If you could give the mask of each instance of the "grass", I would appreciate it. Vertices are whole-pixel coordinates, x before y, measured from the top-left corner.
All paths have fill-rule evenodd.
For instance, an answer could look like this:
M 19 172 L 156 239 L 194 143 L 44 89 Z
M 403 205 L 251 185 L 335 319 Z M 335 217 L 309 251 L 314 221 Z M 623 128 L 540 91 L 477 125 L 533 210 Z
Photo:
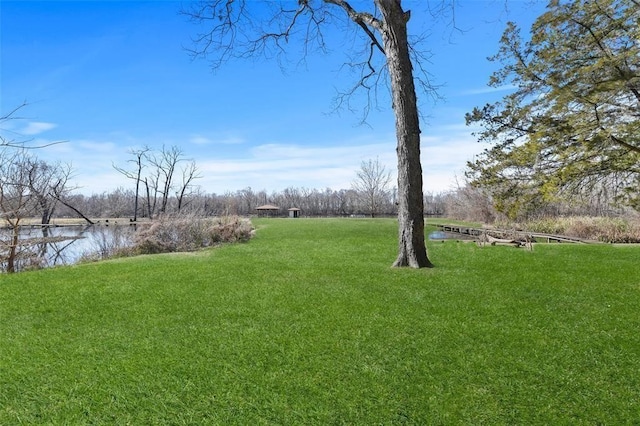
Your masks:
M 632 424 L 640 419 L 640 273 L 637 267 L 640 247 L 600 245 L 538 245 L 533 252 L 509 247 L 479 247 L 464 242 L 429 243 L 430 257 L 437 267 L 423 270 L 394 269 L 396 224 L 390 219 L 257 219 L 257 236 L 250 242 L 196 253 L 143 256 L 0 277 L 0 424 L 367 424 Z

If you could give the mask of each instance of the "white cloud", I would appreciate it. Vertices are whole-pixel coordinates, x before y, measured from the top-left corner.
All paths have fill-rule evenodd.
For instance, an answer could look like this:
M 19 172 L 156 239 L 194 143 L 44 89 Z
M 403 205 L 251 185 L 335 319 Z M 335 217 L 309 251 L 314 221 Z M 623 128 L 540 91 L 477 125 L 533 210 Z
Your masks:
M 377 157 L 390 170 L 395 171 L 395 159 L 394 143 L 373 143 L 362 145 L 316 146 L 312 147 L 289 144 L 267 144 L 254 147 L 246 158 L 221 160 L 198 160 L 198 166 L 205 177 L 198 182 L 206 192 L 223 192 L 235 190 L 250 186 L 256 189 L 265 189 L 269 191 L 277 191 L 289 187 L 303 187 L 320 189 L 329 188 L 336 189 L 349 188 L 357 170 L 363 160 Z
M 78 192 L 88 195 L 95 194 L 99 194 L 105 192 L 110 192 L 120 187 L 127 189 L 133 189 L 132 181 L 121 174 L 111 167 L 103 167 L 94 171 L 82 166 L 76 167 L 74 162 L 74 184 Z
M 189 142 L 193 144 L 200 145 L 208 145 L 213 143 L 212 140 L 203 136 L 197 135 L 195 135 L 190 138 Z
M 53 123 L 41 122 L 28 122 L 27 124 L 19 133 L 29 136 L 37 135 L 57 127 L 57 125 Z
M 189 139 L 189 143 L 196 145 L 212 145 L 216 144 L 221 145 L 236 145 L 245 143 L 244 139 L 238 136 L 206 136 L 198 134 L 193 134 Z
M 115 143 L 111 142 L 102 142 L 85 140 L 81 140 L 74 143 L 74 145 L 81 147 L 83 151 L 88 151 L 93 154 L 102 153 L 113 153 L 121 150 Z
M 113 168 L 114 164 L 126 168 L 129 157 L 126 148 L 118 146 L 115 142 L 81 139 L 53 145 L 36 152 L 39 157 L 47 161 L 70 163 L 73 170 L 73 175 L 71 185 L 78 188 L 78 192 L 89 195 L 93 193 L 99 193 L 113 190 L 121 186 L 129 185 L 131 183 Z M 36 139 L 33 144 L 44 145 L 50 141 L 43 139 Z
M 459 95 L 463 96 L 472 95 L 477 95 L 493 93 L 507 91 L 511 91 L 517 89 L 517 86 L 510 84 L 509 85 L 505 85 L 497 87 L 486 86 L 479 88 L 475 89 L 471 89 L 460 92 Z
M 438 133 L 431 136 L 423 137 L 422 142 L 421 158 L 423 167 L 424 183 L 424 190 L 431 192 L 441 192 L 450 190 L 455 188 L 456 180 L 462 180 L 467 161 L 471 161 L 477 155 L 482 152 L 485 146 L 479 143 L 471 134 L 471 129 L 467 129 L 463 126 L 450 126 L 445 130 L 439 129 Z
M 198 161 L 199 167 L 205 177 L 199 181 L 205 191 L 219 193 L 249 187 L 277 191 L 291 186 L 295 187 L 345 189 L 349 188 L 362 161 L 378 158 L 392 173 L 394 183 L 396 178 L 395 138 L 391 135 L 386 142 L 373 141 L 363 144 L 361 139 L 356 144 L 349 140 L 338 146 L 307 146 L 273 143 L 256 146 L 243 158 L 222 160 L 214 159 Z M 452 125 L 431 130 L 430 136 L 422 137 L 422 161 L 424 177 L 424 191 L 441 192 L 454 189 L 457 180 L 463 177 L 466 164 L 484 149 L 471 134 L 472 130 L 463 125 Z
M 373 137 L 368 140 L 361 138 L 344 141 L 338 144 L 311 146 L 281 143 L 267 143 L 244 150 L 235 150 L 225 155 L 217 151 L 205 150 L 195 154 L 185 148 L 185 155 L 195 159 L 202 178 L 194 182 L 205 192 L 218 194 L 250 187 L 256 190 L 280 191 L 288 187 L 300 187 L 322 189 L 349 189 L 363 161 L 378 158 L 392 174 L 394 185 L 396 178 L 396 168 L 395 135 Z M 72 163 L 75 173 L 74 183 L 81 193 L 88 194 L 110 191 L 119 187 L 133 188 L 133 182 L 114 170 L 113 165 L 127 168 L 131 157 L 126 148 L 110 141 L 78 140 L 50 147 L 46 150 L 49 158 Z M 429 130 L 428 136 L 423 136 L 421 149 L 425 192 L 440 192 L 454 189 L 456 177 L 462 177 L 466 163 L 485 148 L 476 142 L 468 127 L 455 125 Z
M 386 153 L 394 153 L 395 141 L 392 140 L 388 142 L 377 142 L 373 141 L 365 144 L 358 144 L 348 141 L 340 145 L 318 146 L 305 146 L 293 144 L 266 144 L 255 147 L 251 151 L 252 157 L 257 158 L 270 160 L 275 159 L 307 159 L 311 160 L 315 163 L 321 162 L 333 164 L 337 162 L 351 161 L 357 157 L 358 163 L 363 160 L 382 156 Z

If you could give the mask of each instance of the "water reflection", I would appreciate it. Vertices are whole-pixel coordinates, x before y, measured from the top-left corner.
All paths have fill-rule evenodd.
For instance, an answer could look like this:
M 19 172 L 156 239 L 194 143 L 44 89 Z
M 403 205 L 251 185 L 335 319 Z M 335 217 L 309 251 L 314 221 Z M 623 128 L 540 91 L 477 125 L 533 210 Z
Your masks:
M 447 235 L 448 234 L 442 231 L 433 231 L 428 235 L 428 239 L 431 240 L 441 240 L 451 238 L 451 236 Z
M 454 233 L 438 230 L 432 232 L 428 234 L 428 240 L 434 240 L 438 241 L 443 240 L 474 240 L 476 236 L 466 234 Z
M 108 226 L 90 225 L 88 226 L 30 227 L 21 227 L 19 234 L 19 242 L 16 255 L 16 271 L 32 268 L 49 267 L 60 265 L 67 265 L 76 263 L 83 257 L 100 259 L 108 257 L 115 249 L 130 246 L 133 240 L 134 226 Z M 0 232 L 0 267 L 2 271 L 6 271 L 9 242 L 11 231 L 3 228 Z

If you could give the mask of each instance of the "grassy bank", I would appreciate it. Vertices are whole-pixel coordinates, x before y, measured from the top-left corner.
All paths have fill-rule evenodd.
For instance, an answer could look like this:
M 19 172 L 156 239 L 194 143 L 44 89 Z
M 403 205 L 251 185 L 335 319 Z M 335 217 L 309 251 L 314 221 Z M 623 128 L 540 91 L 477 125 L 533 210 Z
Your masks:
M 533 251 L 450 242 L 429 245 L 431 259 L 438 267 L 426 271 L 390 269 L 396 253 L 396 221 L 385 219 L 265 219 L 257 221 L 258 235 L 250 242 L 197 253 L 147 256 L 0 277 L 0 424 L 605 424 L 630 424 L 640 418 L 640 273 L 637 268 L 640 246 L 539 245 Z

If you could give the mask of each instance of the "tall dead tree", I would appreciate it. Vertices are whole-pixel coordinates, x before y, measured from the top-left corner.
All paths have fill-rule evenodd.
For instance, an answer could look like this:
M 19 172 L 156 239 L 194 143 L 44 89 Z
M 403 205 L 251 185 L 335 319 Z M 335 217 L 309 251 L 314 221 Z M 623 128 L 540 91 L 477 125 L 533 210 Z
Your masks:
M 380 71 L 387 71 L 396 125 L 398 173 L 399 254 L 393 265 L 418 268 L 432 266 L 427 256 L 424 234 L 424 216 L 422 170 L 420 158 L 420 126 L 412 59 L 407 27 L 411 12 L 402 8 L 401 0 L 374 0 L 357 3 L 358 11 L 347 0 L 300 0 L 296 3 L 287 1 L 277 2 L 253 2 L 246 0 L 208 0 L 194 3 L 185 13 L 204 28 L 194 40 L 193 55 L 211 58 L 213 67 L 217 68 L 229 59 L 260 55 L 270 56 L 274 53 L 285 51 L 287 43 L 296 35 L 303 34 L 304 55 L 313 48 L 325 49 L 325 39 L 321 30 L 327 25 L 355 25 L 361 30 L 367 47 L 364 59 L 359 65 L 361 76 L 352 93 L 359 87 L 369 90 L 379 81 Z M 382 55 L 383 65 L 379 67 L 375 60 L 376 55 Z M 345 15 L 349 21 L 345 24 Z
M 169 200 L 177 166 L 179 162 L 184 161 L 183 152 L 181 148 L 174 146 L 167 148 L 163 146 L 160 152 L 156 155 L 150 155 L 149 160 L 150 164 L 157 169 L 161 178 L 160 184 L 157 188 L 161 196 L 161 202 L 159 212 L 162 214 L 166 213 Z
M 128 162 L 135 164 L 135 170 L 132 171 L 113 165 L 114 169 L 121 173 L 126 177 L 135 181 L 134 213 L 133 221 L 136 222 L 138 217 L 140 190 L 140 186 L 142 179 L 142 172 L 146 164 L 146 156 L 150 149 L 146 146 L 140 149 L 130 149 L 129 154 L 135 158 L 129 160 Z
M 135 181 L 134 216 L 134 221 L 137 220 L 138 208 L 140 193 L 141 184 L 146 194 L 146 213 L 149 218 L 153 218 L 158 207 L 158 215 L 167 213 L 173 196 L 175 195 L 178 211 L 183 207 L 185 198 L 194 187 L 193 181 L 201 177 L 195 162 L 186 158 L 181 148 L 177 146 L 163 147 L 159 151 L 155 151 L 148 147 L 129 151 L 134 158 L 128 162 L 135 164 L 134 170 L 129 170 L 113 165 L 115 169 L 126 177 Z M 176 172 L 181 172 L 182 181 L 176 182 Z M 179 168 L 180 163 L 189 162 L 181 168 Z

